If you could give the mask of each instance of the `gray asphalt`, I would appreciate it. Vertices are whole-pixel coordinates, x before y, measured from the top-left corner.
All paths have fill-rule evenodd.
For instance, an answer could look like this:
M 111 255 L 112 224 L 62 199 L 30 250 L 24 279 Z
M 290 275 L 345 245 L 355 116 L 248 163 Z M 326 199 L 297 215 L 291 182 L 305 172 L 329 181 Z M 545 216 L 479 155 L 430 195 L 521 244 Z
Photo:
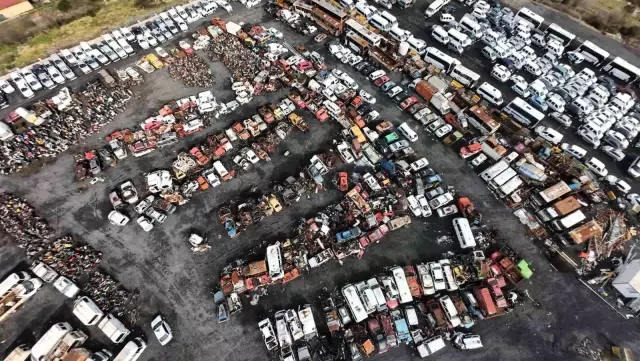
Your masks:
M 255 184 L 263 187 L 292 173 L 312 155 L 330 147 L 328 141 L 339 129 L 336 124 L 321 124 L 307 116 L 312 129 L 306 135 L 296 132 L 284 142 L 279 151 L 290 150 L 291 156 L 274 155 L 272 163 L 263 164 L 218 188 L 197 194 L 191 202 L 182 207 L 161 226 L 146 234 L 135 223 L 123 228 L 111 227 L 105 219 L 110 209 L 108 193 L 126 179 L 132 179 L 138 187 L 142 186 L 142 173 L 157 168 L 168 168 L 174 155 L 203 139 L 204 133 L 184 139 L 177 145 L 138 159 L 128 159 L 109 171 L 106 182 L 81 190 L 74 181 L 72 153 L 104 144 L 104 136 L 115 129 L 136 124 L 169 100 L 198 92 L 203 89 L 187 89 L 169 79 L 165 70 L 150 75 L 136 93 L 145 94 L 112 124 L 31 176 L 14 175 L 1 178 L 0 189 L 26 197 L 61 235 L 71 233 L 77 241 L 87 242 L 104 253 L 102 266 L 128 289 L 139 292 L 141 309 L 138 331 L 146 333 L 150 346 L 139 360 L 266 360 L 274 357 L 266 352 L 256 326 L 258 317 L 268 311 L 314 301 L 321 292 L 378 273 L 386 266 L 436 260 L 451 247 L 437 244 L 436 237 L 452 234 L 449 221 L 432 217 L 427 220 L 414 220 L 412 226 L 387 236 L 382 243 L 370 247 L 361 260 L 350 260 L 341 266 L 334 262 L 287 285 L 272 288 L 256 307 L 248 306 L 228 323 L 220 325 L 216 323 L 211 291 L 222 268 L 232 260 L 245 256 L 254 248 L 285 237 L 300 218 L 312 214 L 338 199 L 339 194 L 332 190 L 303 199 L 299 204 L 264 220 L 261 224 L 233 239 L 221 236 L 225 232 L 215 220 L 215 209 L 221 204 L 235 198 Z M 434 169 L 442 173 L 448 185 L 471 197 L 484 215 L 485 222 L 497 228 L 505 240 L 534 265 L 535 276 L 522 284 L 543 306 L 538 308 L 528 305 L 508 315 L 479 323 L 473 330 L 482 335 L 485 348 L 474 352 L 455 351 L 451 346 L 431 359 L 440 360 L 581 360 L 572 349 L 585 335 L 604 345 L 614 343 L 640 350 L 638 321 L 622 319 L 570 275 L 555 272 L 508 209 L 496 200 L 463 159 L 420 130 L 414 121 L 420 137 L 414 148 L 429 159 Z M 20 341 L 35 338 L 53 322 L 66 320 L 79 327 L 69 311 L 70 304 L 47 285 L 22 310 L 0 326 L 0 354 L 4 354 Z M 228 20 L 253 22 L 282 29 L 289 43 L 312 45 L 308 40 L 290 31 L 260 10 L 242 10 L 238 4 L 231 15 L 221 15 Z M 394 123 L 410 120 L 382 95 L 377 93 L 361 75 L 329 59 L 329 64 L 348 72 L 366 89 L 379 98 L 374 108 Z M 0 242 L 0 276 L 17 267 L 23 267 L 27 257 L 5 235 Z M 157 312 L 166 315 L 175 332 L 175 341 L 161 348 L 154 339 L 148 324 Z M 228 127 L 233 121 L 251 115 L 259 104 L 274 100 L 272 96 L 259 96 L 235 113 L 213 123 L 206 131 Z M 212 251 L 195 256 L 189 250 L 187 239 L 192 228 L 202 232 L 211 239 Z M 220 63 L 212 63 L 212 68 L 219 80 L 212 90 L 218 98 L 230 100 L 228 72 Z M 375 359 L 384 360 L 408 360 L 418 358 L 410 348 L 401 347 Z M 419 5 L 405 12 L 402 19 L 416 26 L 424 26 Z M 81 327 L 92 336 L 92 345 L 118 349 L 104 340 L 95 327 Z M 321 324 L 321 315 L 316 315 L 316 321 Z

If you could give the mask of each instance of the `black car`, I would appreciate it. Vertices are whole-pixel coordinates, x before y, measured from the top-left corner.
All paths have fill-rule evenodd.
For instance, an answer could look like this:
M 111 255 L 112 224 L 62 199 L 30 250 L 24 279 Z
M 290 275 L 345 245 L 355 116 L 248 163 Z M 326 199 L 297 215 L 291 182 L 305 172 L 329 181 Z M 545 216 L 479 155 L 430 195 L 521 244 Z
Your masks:
M 131 30 L 132 33 L 137 36 L 138 35 L 144 34 L 143 33 L 143 32 L 141 28 L 136 26 L 137 27 L 132 27 Z
M 111 152 L 110 148 L 111 147 L 107 145 L 99 150 L 99 155 L 103 164 L 108 165 L 113 164 L 114 160 L 114 158 Z
M 3 109 L 8 107 L 9 105 L 8 99 L 5 93 L 0 93 L 0 109 Z
M 361 73 L 366 76 L 368 76 L 375 71 L 376 71 L 376 68 L 374 66 L 370 65 L 363 69 Z
M 403 101 L 411 96 L 411 94 L 405 90 L 402 91 L 395 96 L 394 95 L 393 100 L 396 104 L 400 104 Z
M 356 110 L 359 115 L 364 116 L 369 113 L 373 110 L 371 106 L 368 104 L 363 104 Z
M 354 66 L 354 69 L 359 72 L 361 72 L 362 69 L 368 65 L 368 63 L 364 62 L 360 62 Z
M 382 154 L 386 156 L 390 154 L 391 152 L 387 143 L 384 137 L 380 137 L 376 139 L 374 143 L 374 147 Z

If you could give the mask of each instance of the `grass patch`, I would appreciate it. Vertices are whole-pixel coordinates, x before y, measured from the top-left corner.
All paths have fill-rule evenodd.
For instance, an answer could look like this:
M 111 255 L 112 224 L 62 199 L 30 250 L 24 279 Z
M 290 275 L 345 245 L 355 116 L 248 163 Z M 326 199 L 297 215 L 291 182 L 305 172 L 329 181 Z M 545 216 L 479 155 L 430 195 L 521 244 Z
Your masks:
M 134 0 L 116 0 L 107 3 L 92 16 L 87 15 L 56 28 L 37 34 L 22 44 L 0 44 L 0 73 L 4 74 L 11 69 L 17 67 L 23 67 L 62 49 L 77 45 L 79 42 L 94 39 L 108 30 L 120 27 L 128 22 L 130 18 L 140 17 L 158 9 L 183 2 L 182 0 L 168 0 L 150 8 L 137 8 Z

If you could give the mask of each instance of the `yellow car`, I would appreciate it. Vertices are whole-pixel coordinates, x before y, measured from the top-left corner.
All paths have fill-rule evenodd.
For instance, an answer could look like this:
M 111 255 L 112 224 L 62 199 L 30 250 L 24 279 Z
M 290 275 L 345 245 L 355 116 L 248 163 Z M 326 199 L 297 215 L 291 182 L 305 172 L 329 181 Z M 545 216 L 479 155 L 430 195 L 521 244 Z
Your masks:
M 163 67 L 164 65 L 162 61 L 160 61 L 158 57 L 154 54 L 148 54 L 146 57 L 147 61 L 153 65 L 156 69 L 159 69 Z
M 275 212 L 280 212 L 282 209 L 282 207 L 279 201 L 275 195 L 273 194 L 271 194 L 268 198 L 269 204 L 271 207 Z

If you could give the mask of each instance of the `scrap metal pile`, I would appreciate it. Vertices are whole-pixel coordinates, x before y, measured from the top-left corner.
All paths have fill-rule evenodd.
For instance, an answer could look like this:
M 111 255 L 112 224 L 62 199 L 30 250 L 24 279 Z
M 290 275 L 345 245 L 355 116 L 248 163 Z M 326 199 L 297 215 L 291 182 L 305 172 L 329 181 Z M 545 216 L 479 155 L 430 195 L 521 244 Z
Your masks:
M 261 59 L 257 54 L 252 52 L 240 42 L 239 38 L 230 34 L 223 32 L 211 41 L 208 48 L 211 59 L 219 59 L 231 71 L 232 77 L 235 81 L 240 81 L 253 79 L 263 66 Z
M 0 193 L 0 230 L 15 240 L 20 248 L 25 249 L 30 259 L 43 262 L 61 275 L 81 283 L 82 290 L 91 296 L 104 311 L 122 315 L 126 308 L 130 306 L 133 299 L 131 294 L 109 276 L 96 269 L 102 260 L 102 254 L 89 245 L 82 245 L 75 242 L 71 236 L 64 236 L 58 239 L 54 239 L 54 232 L 45 220 L 37 215 L 34 208 L 24 200 L 11 194 L 5 193 Z
M 215 77 L 205 60 L 199 57 L 192 49 L 190 52 L 180 51 L 176 54 L 174 59 L 168 66 L 169 73 L 172 79 L 176 81 L 182 81 L 186 87 L 198 87 L 205 88 L 212 87 L 215 82 Z
M 317 173 L 314 177 L 302 170 L 296 177 L 292 176 L 287 177 L 281 184 L 275 184 L 268 194 L 257 194 L 253 196 L 231 204 L 222 206 L 218 210 L 218 218 L 220 223 L 224 225 L 229 235 L 234 237 L 254 224 L 257 224 L 265 218 L 283 210 L 283 205 L 287 207 L 300 200 L 303 195 L 307 193 L 313 192 L 317 193 L 325 189 L 322 183 L 322 175 Z M 323 175 L 335 166 L 335 157 L 331 154 L 321 154 L 312 157 L 311 164 L 322 163 Z
M 107 88 L 97 81 L 88 85 L 87 89 L 83 92 L 70 94 L 68 90 L 63 89 L 57 96 L 44 102 L 37 102 L 31 112 L 20 108 L 9 115 L 5 121 L 17 128 L 22 120 L 32 123 L 26 129 L 16 134 L 11 140 L 3 142 L 0 146 L 0 173 L 5 174 L 19 171 L 31 163 L 46 157 L 55 157 L 90 134 L 97 131 L 103 126 L 113 121 L 116 116 L 123 111 L 132 94 L 128 88 L 120 87 Z

